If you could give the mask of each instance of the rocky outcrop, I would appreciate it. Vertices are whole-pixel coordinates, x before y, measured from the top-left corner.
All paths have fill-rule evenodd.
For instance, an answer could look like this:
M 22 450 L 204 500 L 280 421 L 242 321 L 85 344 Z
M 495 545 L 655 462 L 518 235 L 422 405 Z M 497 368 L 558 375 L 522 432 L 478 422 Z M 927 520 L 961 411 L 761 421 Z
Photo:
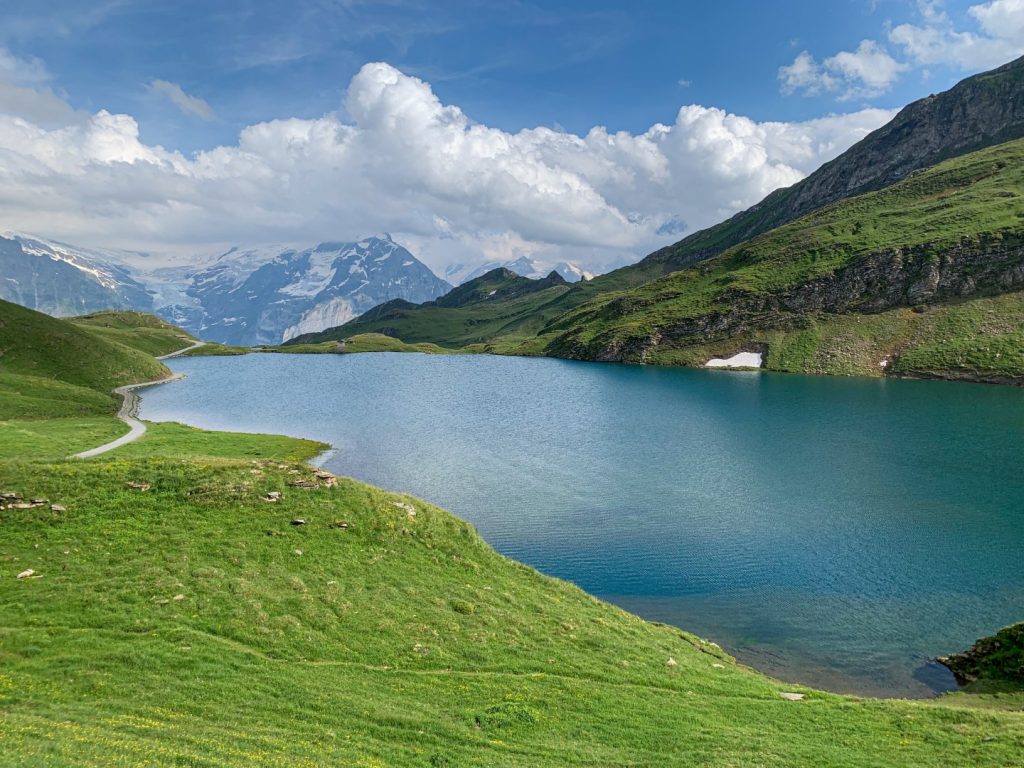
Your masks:
M 930 244 L 882 251 L 864 256 L 853 265 L 807 281 L 776 294 L 753 294 L 734 289 L 723 293 L 711 311 L 632 336 L 598 339 L 588 344 L 575 343 L 571 337 L 557 340 L 548 350 L 558 356 L 606 361 L 643 361 L 650 351 L 662 344 L 672 347 L 713 342 L 750 332 L 801 327 L 813 313 L 878 313 L 898 307 L 932 304 L 979 295 L 995 294 L 1024 288 L 1024 245 L 1018 237 L 993 237 L 983 240 L 964 241 L 941 249 Z M 641 308 L 644 300 L 627 295 L 608 303 L 599 313 L 604 317 L 622 317 Z
M 938 657 L 938 661 L 951 670 L 960 685 L 968 685 L 983 680 L 999 681 L 1016 685 L 1024 685 L 1024 622 L 1006 627 L 992 636 L 980 639 L 966 651 Z
M 1024 246 L 1015 238 L 994 238 L 984 241 L 965 241 L 940 250 L 929 244 L 874 253 L 862 259 L 856 264 L 833 274 L 811 280 L 767 303 L 780 310 L 796 312 L 820 311 L 835 312 L 880 312 L 900 306 L 911 306 L 968 297 L 977 294 L 1006 292 L 1024 287 Z

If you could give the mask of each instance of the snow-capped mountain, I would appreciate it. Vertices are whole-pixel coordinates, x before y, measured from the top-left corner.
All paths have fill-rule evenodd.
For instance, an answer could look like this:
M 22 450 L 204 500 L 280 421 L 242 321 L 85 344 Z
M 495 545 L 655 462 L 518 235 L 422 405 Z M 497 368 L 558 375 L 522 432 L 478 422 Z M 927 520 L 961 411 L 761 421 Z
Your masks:
M 562 261 L 553 264 L 523 256 L 515 260 L 503 262 L 499 261 L 493 261 L 477 266 L 468 268 L 462 265 L 454 265 L 446 270 L 446 278 L 456 285 L 465 283 L 497 268 L 506 268 L 521 276 L 533 279 L 542 279 L 553 271 L 557 272 L 568 282 L 577 282 L 582 279 L 591 279 L 593 275 L 571 262 Z
M 12 232 L 0 233 L 0 298 L 56 316 L 78 315 L 105 309 L 131 309 L 152 310 L 153 301 L 144 284 L 137 280 L 121 263 L 128 254 L 79 248 L 58 242 Z
M 300 334 L 322 330 L 346 322 L 378 304 L 398 298 L 419 304 L 447 293 L 452 286 L 434 275 L 424 264 L 386 234 L 351 243 L 329 242 L 306 248 L 288 247 L 235 248 L 222 255 L 211 265 L 190 275 L 181 301 L 156 308 L 159 313 L 206 339 L 232 344 L 276 344 Z
M 0 298 L 57 316 L 82 314 L 107 309 L 134 309 L 152 312 L 208 340 L 241 345 L 275 344 L 299 334 L 322 330 L 343 323 L 378 304 L 397 298 L 420 304 L 447 293 L 453 286 L 437 277 L 408 251 L 385 234 L 350 243 L 331 242 L 312 246 L 274 246 L 232 249 L 201 267 L 149 266 L 154 262 L 144 254 L 87 249 L 17 233 L 0 234 Z

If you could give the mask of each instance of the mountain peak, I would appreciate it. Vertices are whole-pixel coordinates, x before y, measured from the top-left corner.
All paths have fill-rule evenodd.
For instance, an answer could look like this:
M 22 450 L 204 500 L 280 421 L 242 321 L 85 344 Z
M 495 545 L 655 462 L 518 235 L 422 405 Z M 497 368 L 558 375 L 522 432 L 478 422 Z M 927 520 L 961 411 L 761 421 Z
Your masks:
M 551 271 L 557 272 L 568 282 L 576 282 L 585 277 L 588 279 L 593 276 L 572 262 L 563 261 L 553 264 L 535 259 L 525 254 L 515 259 L 503 262 L 491 261 L 468 270 L 460 265 L 449 268 L 445 275 L 454 283 L 463 284 L 500 268 L 508 270 L 520 276 L 536 280 L 541 280 L 547 277 Z

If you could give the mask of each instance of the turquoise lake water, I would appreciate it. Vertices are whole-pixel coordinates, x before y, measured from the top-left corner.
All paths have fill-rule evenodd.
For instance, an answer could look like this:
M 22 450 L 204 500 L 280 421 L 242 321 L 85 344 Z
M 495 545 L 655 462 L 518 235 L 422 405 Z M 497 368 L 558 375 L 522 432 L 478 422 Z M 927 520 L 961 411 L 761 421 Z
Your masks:
M 967 646 L 976 638 L 1024 617 L 1024 390 L 1009 387 L 670 369 L 502 357 L 383 354 L 298 356 L 268 354 L 169 361 L 188 378 L 143 392 L 142 418 L 179 421 L 205 428 L 291 434 L 330 442 L 335 448 L 321 463 L 336 472 L 427 499 L 470 521 L 497 550 L 651 619 L 674 624 L 721 643 L 743 661 L 783 679 L 862 694 L 923 696 L 955 686 L 949 673 L 929 659 Z

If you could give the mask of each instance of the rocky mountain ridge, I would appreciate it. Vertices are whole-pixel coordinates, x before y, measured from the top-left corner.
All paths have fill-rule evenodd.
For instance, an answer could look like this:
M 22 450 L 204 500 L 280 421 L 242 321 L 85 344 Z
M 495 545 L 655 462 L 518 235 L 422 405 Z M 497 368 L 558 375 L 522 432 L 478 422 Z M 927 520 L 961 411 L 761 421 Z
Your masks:
M 535 280 L 544 279 L 552 272 L 556 272 L 568 283 L 592 279 L 595 275 L 572 262 L 562 261 L 551 263 L 527 256 L 522 256 L 516 259 L 507 261 L 490 261 L 468 270 L 461 265 L 454 265 L 446 270 L 446 279 L 457 286 L 480 277 L 496 269 L 507 269 L 520 276 Z
M 929 244 L 888 249 L 865 256 L 849 267 L 808 281 L 778 293 L 754 294 L 738 290 L 725 291 L 720 298 L 723 309 L 680 319 L 655 328 L 644 335 L 616 336 L 606 343 L 578 344 L 570 336 L 554 341 L 550 351 L 564 357 L 602 361 L 644 361 L 650 352 L 661 345 L 711 343 L 751 333 L 800 327 L 815 313 L 878 313 L 899 307 L 918 306 L 1009 292 L 1024 289 L 1024 239 L 984 236 L 944 248 L 938 256 Z M 610 303 L 604 313 L 625 318 L 657 303 L 620 298 Z
M 713 256 L 733 246 L 838 200 L 891 186 L 913 172 L 957 156 L 1024 136 L 1024 56 L 1000 67 L 963 80 L 945 92 L 929 96 L 907 105 L 889 122 L 796 184 L 770 193 L 764 200 L 720 223 L 655 252 L 633 265 L 609 274 L 609 282 L 639 284 Z
M 148 268 L 147 259 L 139 255 L 89 249 L 11 232 L 0 240 L 0 298 L 56 316 L 80 315 L 107 309 L 130 309 L 156 313 L 171 322 L 213 341 L 241 345 L 277 344 L 293 336 L 341 324 L 380 303 L 396 299 L 418 302 L 429 301 L 447 292 L 452 288 L 388 235 L 379 235 L 355 242 L 329 242 L 311 246 L 269 246 L 253 248 L 233 248 L 201 268 L 174 267 Z
M 11 232 L 0 235 L 0 299 L 38 310 L 54 316 L 70 316 L 103 309 L 152 309 L 153 302 L 145 286 L 126 269 L 115 261 L 112 253 L 77 248 L 66 244 Z
M 232 249 L 207 268 L 191 274 L 183 303 L 162 312 L 170 314 L 188 330 L 215 341 L 230 344 L 276 344 L 293 337 L 340 324 L 381 303 L 396 299 L 418 302 L 430 300 L 449 291 L 452 286 L 434 275 L 423 263 L 385 234 L 350 243 L 329 242 L 305 248 Z

